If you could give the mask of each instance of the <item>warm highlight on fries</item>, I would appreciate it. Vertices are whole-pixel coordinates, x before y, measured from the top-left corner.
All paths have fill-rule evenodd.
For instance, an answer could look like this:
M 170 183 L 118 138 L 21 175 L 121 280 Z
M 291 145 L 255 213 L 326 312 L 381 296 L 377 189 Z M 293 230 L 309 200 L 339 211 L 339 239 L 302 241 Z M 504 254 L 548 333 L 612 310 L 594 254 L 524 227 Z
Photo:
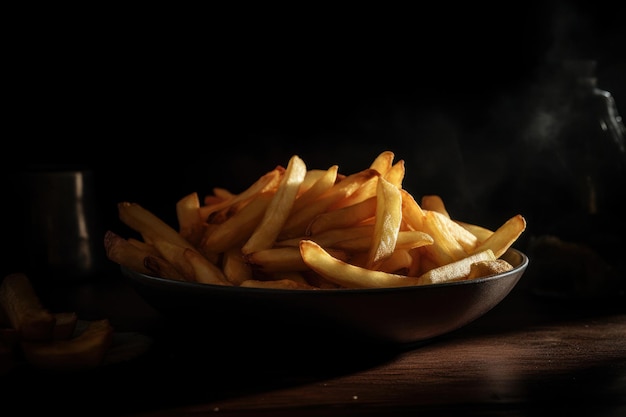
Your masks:
M 105 249 L 110 260 L 137 272 L 177 280 L 217 285 L 280 289 L 376 288 L 435 284 L 489 276 L 510 270 L 512 266 L 500 258 L 515 242 L 527 227 L 523 215 L 515 215 L 494 230 L 453 218 L 439 195 L 423 195 L 419 203 L 402 185 L 406 172 L 404 160 L 394 161 L 394 152 L 384 151 L 377 156 L 367 168 L 351 174 L 340 173 L 338 164 L 325 169 L 309 169 L 298 155 L 292 156 L 285 167 L 279 165 L 263 175 L 242 193 L 215 187 L 212 194 L 200 197 L 195 192 L 182 197 L 176 204 L 178 228 L 168 225 L 137 203 L 123 202 L 118 204 L 120 220 L 143 237 L 143 241 L 131 241 L 109 231 L 105 234 Z

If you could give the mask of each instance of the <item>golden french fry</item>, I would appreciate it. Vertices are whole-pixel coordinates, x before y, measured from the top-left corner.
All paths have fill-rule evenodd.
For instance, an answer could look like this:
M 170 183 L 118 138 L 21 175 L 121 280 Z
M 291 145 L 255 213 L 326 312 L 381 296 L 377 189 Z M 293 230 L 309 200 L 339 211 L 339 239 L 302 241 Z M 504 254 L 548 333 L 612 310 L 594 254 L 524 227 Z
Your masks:
M 246 261 L 257 270 L 267 273 L 298 271 L 307 271 L 308 265 L 303 261 L 299 247 L 283 247 L 264 250 L 259 251 L 246 255 Z M 338 258 L 347 259 L 347 255 L 344 251 L 329 249 L 332 254 Z
M 153 276 L 181 281 L 186 281 L 189 279 L 183 275 L 175 266 L 166 260 L 159 256 L 155 256 L 149 255 L 144 258 L 144 266 L 150 271 L 145 274 Z
M 444 215 L 448 218 L 450 218 L 450 215 L 445 206 L 443 200 L 440 195 L 424 195 L 421 199 L 421 206 L 423 210 L 428 210 L 435 211 Z
M 305 233 L 307 235 L 317 235 L 322 232 L 332 229 L 338 229 L 350 227 L 370 218 L 375 217 L 376 214 L 377 200 L 375 195 L 365 200 L 349 206 L 334 210 L 325 212 L 318 215 L 311 221 Z
M 156 256 L 160 256 L 159 252 L 158 251 L 154 246 L 143 241 L 132 237 L 130 237 L 125 240 L 130 244 L 131 244 L 139 249 L 144 253 L 148 255 Z
M 151 242 L 158 251 L 163 259 L 173 266 L 183 278 L 186 281 L 195 282 L 195 274 L 193 266 L 189 263 L 188 259 L 184 256 L 184 252 L 191 249 L 180 246 L 175 244 L 170 241 L 157 237 Z M 194 249 L 192 251 L 197 253 Z M 200 256 L 204 256 L 199 254 L 198 254 Z
M 316 243 L 310 240 L 302 240 L 300 244 L 300 249 L 303 260 L 311 269 L 322 276 L 326 279 L 342 287 L 349 288 L 374 288 L 395 287 L 415 285 L 419 284 L 417 278 L 370 269 L 350 264 L 334 257 L 323 248 Z
M 450 232 L 442 220 L 443 215 L 435 211 L 425 210 L 423 230 L 433 237 L 434 243 L 423 248 L 424 252 L 438 265 L 442 265 L 450 263 L 466 257 L 468 255 L 460 244 Z
M 252 279 L 253 273 L 251 266 L 246 261 L 239 247 L 232 247 L 223 253 L 222 264 L 222 270 L 224 275 L 228 282 L 232 283 L 234 285 L 240 285 L 244 280 Z
M 433 238 L 425 232 L 417 231 L 399 231 L 396 241 L 395 249 L 411 249 L 429 245 L 432 245 L 434 242 Z M 333 243 L 324 244 L 322 245 L 317 239 L 309 238 L 324 247 L 330 247 L 348 252 L 358 252 L 369 251 L 372 245 L 372 241 L 376 238 L 370 234 L 370 235 L 337 241 Z M 362 230 L 367 230 L 365 226 L 361 226 Z
M 390 168 L 392 167 L 395 156 L 394 152 L 388 151 L 383 151 L 379 154 L 376 157 L 370 165 L 370 169 L 376 170 L 380 173 L 380 177 L 386 175 Z
M 463 280 L 468 278 L 472 264 L 481 261 L 492 261 L 496 259 L 495 255 L 489 248 L 453 262 L 434 268 L 423 274 L 417 278 L 419 285 L 436 284 Z
M 396 247 L 396 243 L 402 219 L 402 202 L 401 193 L 398 187 L 381 176 L 378 180 L 377 191 L 377 203 L 375 217 L 374 233 L 369 250 L 368 262 L 366 266 L 371 269 L 377 269 L 381 262 L 393 253 Z
M 262 176 L 243 192 L 216 204 L 207 205 L 206 200 L 204 206 L 200 207 L 200 214 L 202 219 L 208 219 L 212 213 L 222 210 L 253 198 L 260 194 L 268 192 L 276 188 L 281 179 L 284 168 L 277 167 Z
M 354 193 L 370 181 L 375 180 L 380 176 L 376 170 L 370 169 L 367 169 L 354 173 L 337 180 L 325 193 L 320 196 L 318 200 L 330 201 L 331 204 L 337 201 L 348 197 Z M 330 205 L 321 205 L 324 207 L 330 207 Z
M 378 177 L 376 176 L 363 182 L 360 187 L 359 187 L 348 195 L 333 202 L 327 209 L 329 211 L 340 209 L 346 207 L 357 204 L 372 197 L 376 197 Z
M 385 272 L 407 275 L 412 264 L 413 260 L 408 249 L 397 249 L 386 259 L 379 265 L 378 270 Z
M 290 213 L 301 184 L 304 179 L 306 172 L 306 166 L 302 159 L 294 155 L 290 160 L 276 191 L 268 205 L 262 218 L 251 235 L 241 249 L 244 255 L 264 249 L 268 249 L 272 247 Z
M 245 261 L 255 269 L 265 272 L 292 271 L 303 271 L 307 269 L 306 265 L 303 261 L 298 248 L 296 247 L 283 247 L 279 248 L 275 248 L 258 251 L 245 255 Z
M 203 231 L 202 228 L 203 221 L 200 215 L 200 201 L 197 192 L 192 192 L 179 200 L 176 204 L 176 212 L 179 225 L 179 231 L 180 235 L 194 245 L 198 244 L 202 236 Z
M 518 238 L 526 228 L 526 220 L 522 215 L 518 214 L 509 219 L 497 229 L 485 240 L 474 249 L 474 253 L 488 249 L 492 250 L 496 257 L 497 258 L 501 257 Z
M 199 248 L 202 253 L 221 253 L 244 242 L 250 237 L 257 225 L 264 215 L 274 193 L 260 193 L 250 203 L 223 223 L 219 224 L 214 227 L 205 229 L 204 237 L 200 243 Z
M 209 204 L 211 203 L 207 202 L 207 198 L 215 197 L 220 200 L 223 201 L 229 200 L 229 199 L 237 197 L 237 195 L 231 192 L 231 191 L 221 187 L 214 187 L 213 190 L 213 196 L 205 196 L 205 199 L 204 204 L 207 205 L 211 205 Z
M 373 224 L 365 224 L 352 227 L 337 229 L 327 230 L 318 234 L 310 236 L 306 236 L 306 238 L 312 240 L 324 247 L 334 247 L 339 242 L 360 238 L 365 238 L 366 246 L 365 250 L 369 247 L 374 228 Z M 275 246 L 277 247 L 290 246 L 299 247 L 299 241 L 305 237 L 301 235 L 300 237 L 278 241 Z
M 465 253 L 472 253 L 478 244 L 478 238 L 472 233 L 451 219 L 445 214 L 431 210 L 429 214 L 437 217 L 441 225 L 446 228 L 451 237 L 455 239 L 463 249 Z
M 298 211 L 291 213 L 284 226 L 279 236 L 281 240 L 305 235 L 309 223 L 319 214 L 324 212 L 335 203 L 340 200 L 349 196 L 365 183 L 378 177 L 379 173 L 375 170 L 367 169 L 348 176 L 340 181 L 336 182 L 333 186 L 317 199 Z
M 302 192 L 297 198 L 292 207 L 292 212 L 297 212 L 328 191 L 337 181 L 338 169 L 338 165 L 333 165 L 325 171 L 323 173 L 311 187 Z M 311 173 L 311 170 L 307 171 Z M 306 179 L 308 177 L 308 172 Z
M 398 188 L 402 188 L 402 185 L 405 174 L 405 160 L 399 160 L 391 166 L 388 170 L 383 176 L 386 180 L 393 184 Z
M 153 271 L 146 267 L 144 260 L 147 256 L 153 256 L 154 252 L 141 247 L 138 245 L 132 243 L 113 232 L 109 230 L 105 232 L 104 240 L 104 244 L 106 255 L 110 260 L 118 264 L 140 273 L 149 274 Z M 145 245 L 148 246 L 153 247 L 149 245 Z
M 424 220 L 425 214 L 423 210 L 410 193 L 409 193 L 404 189 L 400 189 L 402 200 L 402 217 L 403 223 L 409 226 L 412 230 L 416 230 L 420 231 L 423 230 Z
M 307 191 L 318 181 L 327 174 L 327 170 L 317 169 L 307 169 L 305 176 L 300 186 L 298 193 L 298 197 Z M 338 166 L 337 167 L 338 170 Z
M 12 273 L 5 276 L 0 285 L 0 307 L 5 313 L 11 327 L 17 330 L 18 335 L 21 340 L 33 341 L 48 340 L 52 339 L 56 320 L 54 315 L 47 309 L 43 305 L 27 275 L 23 273 Z
M 221 269 L 215 265 L 202 255 L 195 251 L 184 249 L 183 254 L 184 258 L 191 267 L 193 271 L 193 281 L 205 284 L 220 285 L 228 286 L 232 285 L 227 279 Z
M 163 239 L 182 247 L 197 250 L 190 242 L 185 239 L 173 228 L 153 213 L 136 203 L 124 202 L 118 203 L 119 218 L 128 226 L 142 235 L 145 241 L 151 243 L 153 239 Z

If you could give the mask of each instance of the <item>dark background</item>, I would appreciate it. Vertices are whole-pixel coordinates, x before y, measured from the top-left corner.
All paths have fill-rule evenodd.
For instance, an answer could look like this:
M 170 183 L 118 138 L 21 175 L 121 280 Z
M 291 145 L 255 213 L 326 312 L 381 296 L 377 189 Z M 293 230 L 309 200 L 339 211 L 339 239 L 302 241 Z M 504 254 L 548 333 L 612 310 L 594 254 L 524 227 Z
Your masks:
M 12 75 L 4 78 L 7 90 L 2 168 L 7 174 L 29 169 L 81 167 L 94 170 L 97 180 L 97 194 L 105 228 L 120 230 L 116 206 L 119 201 L 137 201 L 170 222 L 174 220 L 175 201 L 193 190 L 205 196 L 216 186 L 240 192 L 277 164 L 286 165 L 290 156 L 298 153 L 310 168 L 327 168 L 336 163 L 346 175 L 366 168 L 380 151 L 391 150 L 406 163 L 405 188 L 417 197 L 431 193 L 442 195 L 454 217 L 494 227 L 519 210 L 503 192 L 515 174 L 509 151 L 524 129 L 524 118 L 546 68 L 563 59 L 596 59 L 599 86 L 612 92 L 621 114 L 626 113 L 626 87 L 624 6 L 606 1 L 591 2 L 555 0 L 542 2 L 508 2 L 498 5 L 440 3 L 402 8 L 357 5 L 345 11 L 333 5 L 242 6 L 232 10 L 210 5 L 202 9 L 82 10 L 32 10 L 15 15 L 4 66 Z M 8 186 L 4 204 L 9 215 L 17 206 Z M 8 220 L 7 236 L 21 233 L 18 226 Z

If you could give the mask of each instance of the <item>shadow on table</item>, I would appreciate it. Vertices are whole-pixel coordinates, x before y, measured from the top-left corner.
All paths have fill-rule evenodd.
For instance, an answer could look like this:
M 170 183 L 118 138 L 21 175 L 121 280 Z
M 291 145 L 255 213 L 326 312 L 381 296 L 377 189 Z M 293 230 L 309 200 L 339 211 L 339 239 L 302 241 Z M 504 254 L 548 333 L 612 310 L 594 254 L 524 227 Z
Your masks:
M 204 403 L 301 384 L 306 384 L 370 368 L 391 360 L 407 347 L 395 347 L 374 345 L 359 341 L 351 341 L 342 337 L 317 339 L 314 333 L 309 334 L 293 329 L 281 335 L 260 331 L 243 334 L 212 332 L 208 333 L 190 324 L 168 322 L 162 328 L 162 333 L 154 335 L 150 348 L 142 355 L 131 360 L 103 366 L 93 371 L 63 373 L 24 369 L 9 375 L 0 383 L 4 403 L 13 405 L 21 413 L 43 411 L 63 411 L 64 415 L 125 415 L 152 410 L 165 409 Z M 34 400 L 21 400 L 23 393 Z

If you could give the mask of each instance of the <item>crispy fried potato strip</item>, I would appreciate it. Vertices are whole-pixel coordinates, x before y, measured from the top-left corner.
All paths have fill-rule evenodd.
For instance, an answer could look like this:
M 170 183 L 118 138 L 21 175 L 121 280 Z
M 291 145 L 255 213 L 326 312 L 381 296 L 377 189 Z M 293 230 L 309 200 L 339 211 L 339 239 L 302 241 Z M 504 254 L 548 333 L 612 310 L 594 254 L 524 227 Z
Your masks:
M 377 269 L 381 262 L 382 262 L 392 254 L 395 249 L 402 218 L 402 203 L 401 194 L 398 187 L 381 176 L 378 180 L 376 199 L 377 203 L 376 207 L 374 231 L 373 237 L 370 244 L 367 266 L 370 269 Z
M 24 273 L 12 273 L 4 277 L 0 285 L 0 349 L 0 355 L 5 355 L 12 365 L 24 361 L 34 368 L 57 371 L 80 371 L 97 367 L 102 363 L 112 344 L 114 329 L 107 319 L 85 321 L 80 324 L 76 313 L 71 311 L 63 312 L 51 312 L 44 306 L 28 276 Z
M 290 160 L 286 170 L 276 191 L 266 209 L 263 217 L 256 227 L 251 235 L 241 249 L 242 253 L 245 255 L 259 250 L 268 249 L 272 247 L 290 213 L 298 192 L 306 174 L 307 169 L 303 160 L 295 154 Z

